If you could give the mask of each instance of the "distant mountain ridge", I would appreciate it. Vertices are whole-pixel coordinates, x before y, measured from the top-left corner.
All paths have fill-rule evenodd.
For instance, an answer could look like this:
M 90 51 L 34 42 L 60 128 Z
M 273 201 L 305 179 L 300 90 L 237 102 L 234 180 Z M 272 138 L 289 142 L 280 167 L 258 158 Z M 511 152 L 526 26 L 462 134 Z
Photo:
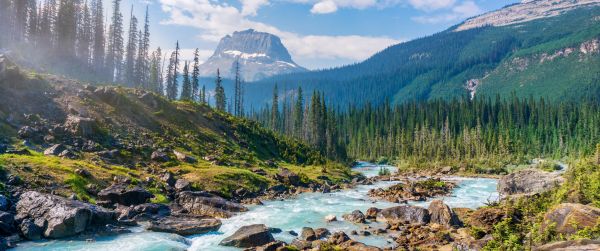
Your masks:
M 476 17 L 470 18 L 458 26 L 454 31 L 459 31 L 486 26 L 502 26 L 522 23 L 542 18 L 556 16 L 579 7 L 586 6 L 600 5 L 600 0 L 525 0 L 520 3 L 511 5 L 496 11 L 489 12 Z
M 222 38 L 214 53 L 206 62 L 201 65 L 200 70 L 202 76 L 214 76 L 219 68 L 222 75 L 227 78 L 232 78 L 235 73 L 235 63 L 239 61 L 241 74 L 244 80 L 249 81 L 257 80 L 279 74 L 308 71 L 306 69 L 296 64 L 292 59 L 290 54 L 281 41 L 280 38 L 274 35 L 249 29 L 244 31 L 235 32 Z
M 551 101 L 578 101 L 592 97 L 600 97 L 600 5 L 598 0 L 570 0 L 567 8 L 548 16 L 546 12 L 535 18 L 521 22 L 477 25 L 467 29 L 460 29 L 461 25 L 472 23 L 468 20 L 437 34 L 391 46 L 360 63 L 332 69 L 276 76 L 249 84 L 247 89 L 248 101 L 252 100 L 254 106 L 269 101 L 271 96 L 263 91 L 271 87 L 279 82 L 279 90 L 289 90 L 302 86 L 306 93 L 312 93 L 313 89 L 323 92 L 330 102 L 346 109 L 349 105 L 380 104 L 388 100 L 395 103 L 423 100 L 448 99 L 466 97 L 509 97 L 514 94 L 520 97 L 543 97 Z M 550 3 L 567 1 L 549 0 L 538 0 L 512 5 L 490 13 L 506 13 L 506 10 L 519 9 L 534 5 L 545 6 Z M 492 14 L 488 13 L 469 20 L 483 20 Z M 510 19 L 516 21 L 521 14 L 515 12 L 515 18 Z

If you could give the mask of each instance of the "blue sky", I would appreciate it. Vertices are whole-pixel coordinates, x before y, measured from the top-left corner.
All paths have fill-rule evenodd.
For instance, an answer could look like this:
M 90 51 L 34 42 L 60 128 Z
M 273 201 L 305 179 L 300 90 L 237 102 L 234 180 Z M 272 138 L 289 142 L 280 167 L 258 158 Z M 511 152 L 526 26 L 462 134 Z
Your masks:
M 172 49 L 177 39 L 184 50 L 184 56 L 189 58 L 194 48 L 199 48 L 203 59 L 209 58 L 220 38 L 233 32 L 250 28 L 275 34 L 279 36 L 297 63 L 310 69 L 328 68 L 358 62 L 391 45 L 439 32 L 469 17 L 500 8 L 519 1 L 511 0 L 225 0 L 123 0 L 121 8 L 127 23 L 129 19 L 129 11 L 132 5 L 137 18 L 142 21 L 146 5 L 149 6 L 151 25 L 151 43 L 164 49 Z M 110 13 L 112 0 L 104 0 L 105 7 Z

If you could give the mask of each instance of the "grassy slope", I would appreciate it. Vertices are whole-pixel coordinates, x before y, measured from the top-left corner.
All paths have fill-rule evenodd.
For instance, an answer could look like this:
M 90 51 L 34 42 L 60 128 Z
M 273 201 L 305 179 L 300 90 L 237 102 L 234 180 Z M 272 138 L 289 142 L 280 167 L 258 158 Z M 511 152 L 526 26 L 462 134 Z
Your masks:
M 215 111 L 206 106 L 185 102 L 171 102 L 152 94 L 150 101 L 142 99 L 139 91 L 123 88 L 116 88 L 115 94 L 105 98 L 84 90 L 82 85 L 76 81 L 49 75 L 42 76 L 12 69 L 9 80 L 0 83 L 0 127 L 5 128 L 0 136 L 19 146 L 16 132 L 19 126 L 27 124 L 22 114 L 38 114 L 41 118 L 61 123 L 70 110 L 76 110 L 96 120 L 100 128 L 91 138 L 105 149 L 120 149 L 122 164 L 112 164 L 99 159 L 95 153 L 84 153 L 77 161 L 49 156 L 33 151 L 31 155 L 18 155 L 8 154 L 0 155 L 0 167 L 7 173 L 20 175 L 26 187 L 58 192 L 66 196 L 75 191 L 81 198 L 93 201 L 93 196 L 84 188 L 91 184 L 101 189 L 110 184 L 114 177 L 126 177 L 160 195 L 156 200 L 163 201 L 164 185 L 158 178 L 163 171 L 170 171 L 179 176 L 190 180 L 194 188 L 214 191 L 227 195 L 241 187 L 255 192 L 278 183 L 271 177 L 254 174 L 250 169 L 262 169 L 273 175 L 278 169 L 269 167 L 268 162 L 274 161 L 293 170 L 310 182 L 324 182 L 316 177 L 323 175 L 334 181 L 349 180 L 352 176 L 350 170 L 342 164 L 325 159 L 318 152 L 299 142 L 279 136 L 260 127 L 255 123 Z M 174 160 L 164 163 L 157 163 L 149 160 L 151 151 L 163 147 L 179 150 L 197 159 L 197 163 L 189 164 Z M 74 173 L 76 169 L 84 169 L 92 173 L 92 178 L 85 178 Z M 33 146 L 39 149 L 46 147 L 51 142 Z M 207 156 L 213 157 L 215 161 L 203 160 Z

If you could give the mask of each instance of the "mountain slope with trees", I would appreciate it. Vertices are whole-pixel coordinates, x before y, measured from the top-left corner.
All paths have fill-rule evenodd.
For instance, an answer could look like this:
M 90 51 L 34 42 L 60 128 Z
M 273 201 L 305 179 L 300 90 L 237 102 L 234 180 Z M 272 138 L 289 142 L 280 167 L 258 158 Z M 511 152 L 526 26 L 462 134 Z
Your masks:
M 488 26 L 458 31 L 453 27 L 441 33 L 392 46 L 357 64 L 326 70 L 277 76 L 247 85 L 248 101 L 254 104 L 262 104 L 271 100 L 261 91 L 276 84 L 283 90 L 294 90 L 299 86 L 308 91 L 315 89 L 322 92 L 335 104 L 381 104 L 387 99 L 397 103 L 415 100 L 450 99 L 472 95 L 494 97 L 497 93 L 506 98 L 514 91 L 518 97 L 544 97 L 551 101 L 561 99 L 578 100 L 599 95 L 598 56 L 600 52 L 597 45 L 600 37 L 600 20 L 597 15 L 600 6 L 582 6 L 560 15 L 512 25 L 496 27 Z

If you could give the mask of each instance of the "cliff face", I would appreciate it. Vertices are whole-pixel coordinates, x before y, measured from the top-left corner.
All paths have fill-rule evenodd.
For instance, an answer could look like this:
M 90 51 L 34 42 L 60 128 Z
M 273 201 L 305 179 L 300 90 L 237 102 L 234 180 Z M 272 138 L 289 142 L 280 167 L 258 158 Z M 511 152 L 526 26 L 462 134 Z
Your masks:
M 526 22 L 537 19 L 548 17 L 556 16 L 573 9 L 584 6 L 600 5 L 600 0 L 525 0 L 520 3 L 508 6 L 499 10 L 487 13 L 467 20 L 456 28 L 455 31 L 461 31 L 486 26 L 502 26 Z
M 291 56 L 278 37 L 271 34 L 252 30 L 244 30 L 246 31 L 235 32 L 231 35 L 226 36 L 222 38 L 214 53 L 201 67 L 201 75 L 206 76 L 214 76 L 219 68 L 222 75 L 227 78 L 232 78 L 235 73 L 235 63 L 239 62 L 240 68 L 240 72 L 244 80 L 248 81 L 252 81 L 279 74 L 306 71 L 306 69 L 298 65 L 292 60 Z

